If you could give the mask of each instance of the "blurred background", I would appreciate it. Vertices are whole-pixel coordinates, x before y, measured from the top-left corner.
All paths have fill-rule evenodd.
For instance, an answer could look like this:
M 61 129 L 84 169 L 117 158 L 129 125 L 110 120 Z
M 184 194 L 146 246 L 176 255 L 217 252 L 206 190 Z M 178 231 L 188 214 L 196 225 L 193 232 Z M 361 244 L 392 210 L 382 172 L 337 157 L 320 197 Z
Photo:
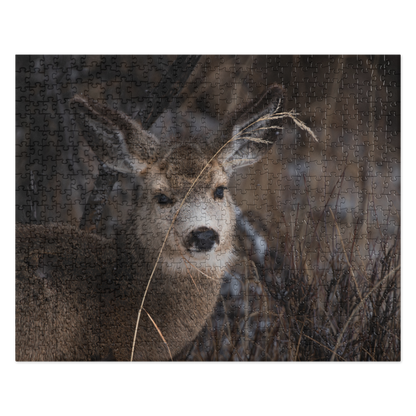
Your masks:
M 185 87 L 151 128 L 158 136 L 184 134 L 187 130 L 216 129 L 225 117 L 245 102 L 260 95 L 268 86 L 277 82 L 286 88 L 286 110 L 294 109 L 319 138 L 317 142 L 291 122 L 287 123 L 279 141 L 267 159 L 235 175 L 232 190 L 238 204 L 243 210 L 257 212 L 268 221 L 280 222 L 282 211 L 289 215 L 297 209 L 322 209 L 329 193 L 343 174 L 343 181 L 338 198 L 337 211 L 347 224 L 367 212 L 367 206 L 371 207 L 368 220 L 377 217 L 380 226 L 388 232 L 398 225 L 400 195 L 400 56 L 253 56 L 202 56 L 189 77 Z M 16 216 L 18 222 L 64 221 L 78 223 L 82 216 L 87 195 L 93 188 L 99 164 L 77 133 L 70 114 L 69 101 L 76 93 L 86 94 L 132 115 L 136 115 L 142 111 L 153 90 L 177 56 L 18 56 L 16 60 L 16 191 Z

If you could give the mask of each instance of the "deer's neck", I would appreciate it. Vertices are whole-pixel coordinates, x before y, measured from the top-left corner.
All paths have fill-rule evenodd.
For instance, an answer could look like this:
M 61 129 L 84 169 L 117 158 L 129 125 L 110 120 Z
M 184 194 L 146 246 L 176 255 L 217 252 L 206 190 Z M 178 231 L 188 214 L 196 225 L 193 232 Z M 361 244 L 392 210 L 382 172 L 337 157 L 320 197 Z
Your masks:
M 145 254 L 146 250 L 134 243 L 129 243 L 125 252 L 123 266 L 120 270 L 120 297 L 114 310 L 114 314 L 118 322 L 115 326 L 130 328 L 126 333 L 126 338 L 123 347 L 115 350 L 115 359 L 130 360 L 131 348 L 140 307 L 144 298 L 143 308 L 141 312 L 135 347 L 134 360 L 151 360 L 170 359 L 170 355 L 174 356 L 193 341 L 213 311 L 219 295 L 221 284 L 222 270 L 206 270 L 203 274 L 190 265 L 176 264 L 160 261 L 157 265 L 152 276 L 155 263 L 149 262 Z M 116 332 L 113 339 L 118 337 Z

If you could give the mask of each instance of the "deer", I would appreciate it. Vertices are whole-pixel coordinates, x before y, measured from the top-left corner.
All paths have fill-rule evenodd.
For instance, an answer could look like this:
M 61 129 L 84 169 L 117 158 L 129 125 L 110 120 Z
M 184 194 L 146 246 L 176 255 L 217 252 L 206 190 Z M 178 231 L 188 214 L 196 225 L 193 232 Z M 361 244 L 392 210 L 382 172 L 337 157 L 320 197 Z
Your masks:
M 139 182 L 138 197 L 127 224 L 123 242 L 64 223 L 16 224 L 16 361 L 89 361 L 93 360 L 142 361 L 163 361 L 173 359 L 189 347 L 213 312 L 220 292 L 223 275 L 237 259 L 235 244 L 236 226 L 240 212 L 227 188 L 230 179 L 236 170 L 256 163 L 266 154 L 277 139 L 277 121 L 271 117 L 282 105 L 284 94 L 282 86 L 273 85 L 256 101 L 251 101 L 229 116 L 222 129 L 214 134 L 210 142 L 194 137 L 175 137 L 163 144 L 159 138 L 142 128 L 141 123 L 122 112 L 85 96 L 75 95 L 70 102 L 83 135 L 99 159 L 111 170 L 134 176 Z

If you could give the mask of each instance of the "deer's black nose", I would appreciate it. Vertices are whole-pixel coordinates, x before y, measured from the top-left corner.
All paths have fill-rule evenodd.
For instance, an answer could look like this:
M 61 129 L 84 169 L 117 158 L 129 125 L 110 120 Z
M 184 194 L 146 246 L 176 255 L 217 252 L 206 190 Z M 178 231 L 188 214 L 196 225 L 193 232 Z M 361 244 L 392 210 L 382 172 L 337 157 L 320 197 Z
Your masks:
M 213 247 L 215 243 L 219 244 L 219 237 L 218 233 L 214 230 L 206 227 L 201 227 L 188 234 L 186 241 L 186 245 L 188 250 L 193 251 L 193 250 L 197 251 L 202 252 L 210 251 Z

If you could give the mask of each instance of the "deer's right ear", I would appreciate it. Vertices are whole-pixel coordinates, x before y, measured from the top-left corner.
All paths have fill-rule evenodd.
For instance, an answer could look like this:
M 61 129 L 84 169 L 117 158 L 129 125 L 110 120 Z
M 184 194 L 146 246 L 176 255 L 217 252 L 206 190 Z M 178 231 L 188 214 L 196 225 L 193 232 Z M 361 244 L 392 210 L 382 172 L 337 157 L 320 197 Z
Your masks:
M 277 141 L 276 129 L 281 128 L 281 120 L 277 115 L 278 110 L 282 111 L 284 103 L 284 90 L 280 85 L 274 84 L 265 92 L 257 102 L 250 102 L 241 110 L 240 114 L 235 117 L 230 118 L 225 129 L 225 135 L 227 139 L 231 139 L 219 155 L 217 159 L 229 175 L 235 169 L 254 164 L 262 158 L 273 143 Z
M 140 123 L 132 119 L 120 111 L 116 111 L 101 105 L 88 98 L 76 94 L 71 101 L 71 107 L 74 111 L 75 117 L 83 135 L 101 162 L 105 163 L 108 167 L 116 171 L 124 173 L 138 173 L 148 165 L 156 160 L 159 149 L 159 143 L 157 138 L 143 129 Z

